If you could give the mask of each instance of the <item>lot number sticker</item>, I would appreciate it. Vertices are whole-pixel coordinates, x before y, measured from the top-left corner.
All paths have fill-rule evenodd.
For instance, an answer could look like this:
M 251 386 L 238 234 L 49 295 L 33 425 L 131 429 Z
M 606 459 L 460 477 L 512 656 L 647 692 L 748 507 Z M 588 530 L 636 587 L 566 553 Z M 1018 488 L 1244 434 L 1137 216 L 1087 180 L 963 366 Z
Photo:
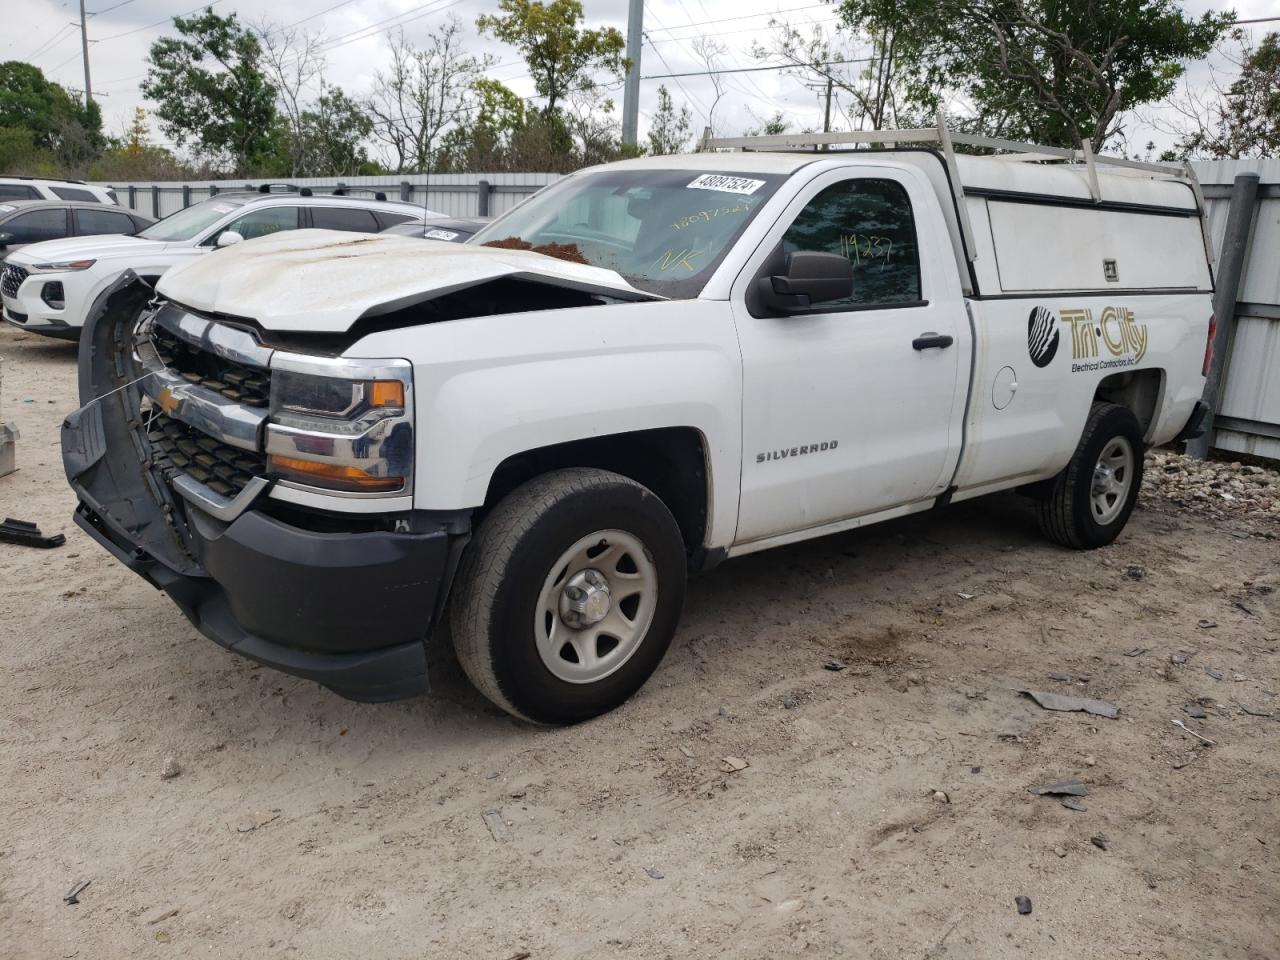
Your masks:
M 721 174 L 705 174 L 698 177 L 687 185 L 687 189 L 700 189 L 746 195 L 750 195 L 764 185 L 765 181 Z

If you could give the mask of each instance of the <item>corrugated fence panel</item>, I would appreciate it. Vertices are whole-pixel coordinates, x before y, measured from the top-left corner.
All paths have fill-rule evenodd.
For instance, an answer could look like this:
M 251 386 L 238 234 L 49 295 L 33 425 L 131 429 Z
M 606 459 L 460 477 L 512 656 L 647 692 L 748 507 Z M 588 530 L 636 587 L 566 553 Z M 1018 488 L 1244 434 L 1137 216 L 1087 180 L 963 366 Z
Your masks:
M 472 174 L 388 175 L 336 178 L 294 178 L 287 182 L 293 186 L 310 188 L 318 194 L 332 193 L 340 185 L 381 190 L 392 200 L 404 199 L 442 216 L 467 218 L 481 215 L 481 194 L 487 194 L 489 216 L 500 215 L 536 191 L 559 178 L 557 173 L 476 173 Z M 189 204 L 208 199 L 215 188 L 220 194 L 255 189 L 263 181 L 219 180 L 179 182 L 121 182 L 100 184 L 115 190 L 121 204 L 150 216 L 168 216 Z
M 1210 226 L 1216 249 L 1220 249 L 1230 201 L 1226 193 L 1238 173 L 1257 172 L 1261 178 L 1252 238 L 1237 297 L 1237 313 L 1213 444 L 1224 450 L 1280 459 L 1280 159 L 1200 161 L 1193 165 L 1206 192 Z

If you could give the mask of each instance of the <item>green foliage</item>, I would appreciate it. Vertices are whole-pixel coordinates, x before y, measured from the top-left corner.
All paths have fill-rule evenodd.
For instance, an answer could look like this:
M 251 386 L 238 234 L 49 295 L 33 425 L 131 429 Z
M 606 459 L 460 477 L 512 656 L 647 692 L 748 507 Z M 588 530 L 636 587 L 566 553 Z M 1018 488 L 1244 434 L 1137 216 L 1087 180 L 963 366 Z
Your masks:
M 48 81 L 38 67 L 19 61 L 0 62 L 0 127 L 29 133 L 30 149 L 19 145 L 28 141 L 25 134 L 9 135 L 6 151 L 21 165 L 58 169 L 78 170 L 103 147 L 101 115 L 96 103 L 91 102 L 87 107 L 58 84 Z M 11 164 L 4 169 L 15 169 Z
M 778 135 L 788 132 L 790 125 L 781 111 L 777 111 L 772 117 L 762 122 L 758 121 L 758 125 L 744 130 L 743 136 Z
M 601 70 L 620 80 L 627 63 L 623 56 L 625 41 L 620 32 L 610 27 L 597 30 L 582 29 L 583 9 L 581 0 L 551 0 L 545 3 L 534 0 L 498 0 L 499 14 L 486 14 L 477 18 L 476 25 L 479 30 L 517 48 L 528 66 L 539 96 L 546 100 L 545 111 L 551 114 L 574 91 L 590 90 L 596 85 L 595 73 Z
M 372 165 L 363 144 L 372 133 L 373 123 L 370 117 L 337 86 L 327 87 L 322 85 L 321 92 L 314 106 L 301 113 L 301 132 L 305 150 L 303 176 L 341 175 L 359 175 L 370 171 Z
M 972 106 L 971 127 L 988 133 L 1060 146 L 1078 147 L 1084 137 L 1096 150 L 1117 133 L 1121 112 L 1164 98 L 1172 92 L 1187 60 L 1204 56 L 1227 28 L 1234 15 L 1207 13 L 1195 19 L 1185 16 L 1177 0 L 842 0 L 840 11 L 846 24 L 873 34 L 892 33 L 898 78 L 904 85 L 906 105 L 929 113 L 955 94 Z
M 666 87 L 663 85 L 658 88 L 658 108 L 654 114 L 648 131 L 649 151 L 652 155 L 676 154 L 686 152 L 690 141 L 692 113 L 687 104 L 682 107 L 679 113 L 675 111 L 672 98 Z
M 1280 154 L 1280 34 L 1273 32 L 1266 35 L 1258 48 L 1246 49 L 1239 77 L 1230 84 L 1220 102 L 1212 107 L 1202 119 L 1199 128 L 1185 137 L 1179 145 L 1181 154 L 1218 158 L 1266 157 Z M 1237 31 L 1236 38 L 1244 43 L 1244 35 Z
M 191 18 L 175 17 L 173 22 L 179 37 L 165 36 L 153 43 L 148 60 L 150 70 L 140 89 L 158 106 L 155 112 L 165 133 L 180 146 L 191 145 L 197 155 L 214 162 L 225 163 L 233 175 L 246 175 L 272 152 L 276 89 L 263 71 L 261 43 L 253 33 L 240 25 L 234 13 L 222 18 L 209 9 Z

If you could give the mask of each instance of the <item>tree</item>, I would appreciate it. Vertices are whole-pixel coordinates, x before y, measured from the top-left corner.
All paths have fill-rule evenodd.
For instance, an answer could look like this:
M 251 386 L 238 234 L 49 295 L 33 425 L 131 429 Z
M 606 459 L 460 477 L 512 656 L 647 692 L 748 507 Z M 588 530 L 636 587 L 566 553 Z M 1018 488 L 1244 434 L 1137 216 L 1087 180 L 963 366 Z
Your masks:
M 892 31 L 896 64 L 910 106 L 932 112 L 949 96 L 957 96 L 971 106 L 970 125 L 990 133 L 1059 146 L 1077 147 L 1083 137 L 1097 150 L 1118 133 L 1124 111 L 1165 97 L 1173 90 L 1186 60 L 1204 56 L 1231 22 L 1233 15 L 1207 13 L 1198 18 L 1185 17 L 1176 0 L 842 0 L 840 11 L 846 24 L 873 34 Z
M 728 53 L 728 46 L 708 35 L 702 35 L 692 40 L 690 45 L 694 52 L 706 67 L 708 81 L 711 85 L 714 95 L 707 111 L 706 127 L 710 132 L 711 136 L 715 136 L 715 113 L 719 103 L 725 94 L 725 75 L 719 72 L 719 58 Z
M 323 41 L 321 36 L 298 30 L 292 26 L 277 26 L 264 22 L 257 30 L 262 50 L 263 70 L 270 77 L 277 94 L 278 131 L 281 172 L 289 176 L 302 176 L 308 150 L 307 137 L 303 129 L 303 115 L 307 108 L 304 98 L 321 76 L 326 64 L 321 48 Z
M 762 121 L 748 107 L 748 112 L 756 122 L 756 125 L 743 131 L 743 136 L 780 135 L 789 131 L 790 124 L 781 111 L 777 111 L 772 117 Z
M 1240 70 L 1237 78 L 1224 88 L 1216 76 L 1211 79 L 1209 96 L 1190 92 L 1170 105 L 1180 116 L 1181 123 L 1173 130 L 1181 136 L 1175 155 L 1183 157 L 1238 158 L 1256 156 L 1273 156 L 1280 152 L 1280 34 L 1270 32 L 1256 48 L 1251 45 L 1244 30 L 1234 30 L 1233 37 L 1240 49 L 1240 57 L 1234 61 Z
M 149 71 L 140 88 L 146 97 L 159 105 L 155 111 L 163 129 L 180 147 L 191 143 L 197 154 L 216 163 L 225 163 L 233 175 L 244 176 L 272 150 L 276 113 L 276 88 L 264 71 L 263 52 L 258 36 L 240 24 L 234 13 L 222 18 L 207 7 L 201 15 L 173 18 L 179 37 L 163 37 L 152 44 L 148 59 Z
M 18 61 L 0 62 L 0 127 L 30 132 L 31 150 L 46 153 L 47 162 L 63 172 L 77 171 L 102 149 L 103 143 L 101 114 L 95 102 L 83 104 L 59 85 L 48 81 L 40 69 L 30 64 Z M 13 134 L 12 143 L 26 142 L 25 134 Z M 36 162 L 33 153 L 28 162 Z
M 436 166 L 435 154 L 445 132 L 464 118 L 475 107 L 474 84 L 494 62 L 488 55 L 478 58 L 463 51 L 464 38 L 462 23 L 452 16 L 442 28 L 433 33 L 425 49 L 414 48 L 401 31 L 391 37 L 391 57 L 386 69 L 375 72 L 373 88 L 363 105 L 371 116 L 374 136 L 388 148 L 396 172 L 431 170 Z
M 313 107 L 303 111 L 300 118 L 300 136 L 304 147 L 300 173 L 304 176 L 356 175 L 371 172 L 371 164 L 364 144 L 373 130 L 373 121 L 361 108 L 338 87 L 321 84 L 321 92 Z
M 690 138 L 692 114 L 689 106 L 683 105 L 678 115 L 675 111 L 672 98 L 664 84 L 658 87 L 658 108 L 654 114 L 648 131 L 649 153 L 653 155 L 661 155 L 681 153 L 686 150 Z
M 584 11 L 580 0 L 498 0 L 499 14 L 486 14 L 477 18 L 476 25 L 479 30 L 517 48 L 527 65 L 539 96 L 546 100 L 545 111 L 550 114 L 575 90 L 589 90 L 596 85 L 595 74 L 602 70 L 619 82 L 628 64 L 622 55 L 626 45 L 622 33 L 611 27 L 594 30 L 580 28 Z

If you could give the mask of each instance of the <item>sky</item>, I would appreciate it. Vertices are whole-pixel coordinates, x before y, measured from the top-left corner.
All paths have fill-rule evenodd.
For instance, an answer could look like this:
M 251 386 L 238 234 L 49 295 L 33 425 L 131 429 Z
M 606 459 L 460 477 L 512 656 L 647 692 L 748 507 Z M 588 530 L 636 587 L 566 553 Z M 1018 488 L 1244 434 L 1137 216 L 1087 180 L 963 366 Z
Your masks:
M 533 96 L 533 86 L 516 51 L 471 29 L 477 15 L 494 10 L 495 3 L 477 0 L 214 0 L 213 10 L 225 14 L 233 11 L 250 24 L 296 25 L 327 38 L 325 80 L 358 97 L 370 87 L 375 69 L 387 58 L 388 30 L 401 26 L 409 39 L 421 45 L 451 14 L 463 21 L 472 53 L 490 53 L 499 63 L 489 73 L 522 95 Z M 770 19 L 781 19 L 807 31 L 815 24 L 832 29 L 837 21 L 833 5 L 811 0 L 646 0 L 641 77 L 707 69 L 691 42 L 703 34 L 716 36 L 728 49 L 716 65 L 722 69 L 761 65 L 752 55 L 753 47 L 771 40 Z M 171 17 L 196 12 L 195 0 L 86 0 L 92 85 L 109 132 L 120 133 L 129 124 L 136 106 L 148 106 L 138 87 L 145 74 L 149 44 L 172 29 Z M 35 63 L 54 81 L 78 91 L 84 87 L 77 0 L 4 0 L 9 26 L 0 42 L 0 60 L 18 59 Z M 820 94 L 777 70 L 723 75 L 723 94 L 714 116 L 717 135 L 736 135 L 781 111 L 796 129 L 822 127 Z M 667 85 L 677 106 L 690 104 L 694 130 L 701 132 L 716 93 L 711 79 L 704 77 L 642 80 L 640 129 L 642 138 L 661 83 Z M 586 23 L 590 27 L 613 26 L 626 34 L 627 0 L 584 0 Z M 1183 5 L 1190 12 L 1234 9 L 1241 19 L 1277 15 L 1277 0 L 1238 0 L 1233 4 L 1188 0 Z M 1131 145 L 1153 139 L 1162 147 L 1169 139 L 1144 118 L 1130 122 Z M 1207 63 L 1189 64 L 1188 82 L 1199 85 L 1209 76 Z M 151 142 L 166 142 L 153 121 Z M 1269 27 L 1253 27 L 1257 39 Z M 619 112 L 623 92 L 615 93 Z

